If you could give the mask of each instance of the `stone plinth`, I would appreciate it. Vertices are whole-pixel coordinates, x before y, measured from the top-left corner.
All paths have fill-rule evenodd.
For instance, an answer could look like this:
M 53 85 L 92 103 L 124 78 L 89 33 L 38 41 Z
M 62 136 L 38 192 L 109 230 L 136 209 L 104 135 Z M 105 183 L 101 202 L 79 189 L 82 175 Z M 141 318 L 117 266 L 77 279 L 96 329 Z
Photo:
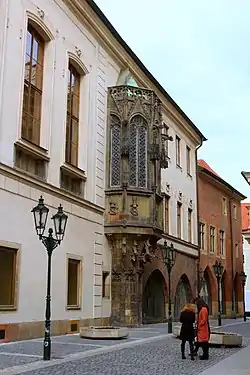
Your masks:
M 241 335 L 234 333 L 220 332 L 215 330 L 211 331 L 211 332 L 209 344 L 212 346 L 222 346 L 233 347 L 242 346 L 243 341 L 243 337 Z M 181 324 L 176 324 L 173 328 L 173 336 L 177 337 L 178 338 L 180 334 L 181 326 Z
M 210 339 L 209 344 L 213 346 L 222 346 L 233 347 L 242 346 L 243 341 L 243 337 L 241 335 L 234 333 L 228 333 L 212 331 L 210 337 Z
M 80 338 L 97 339 L 120 339 L 127 338 L 129 333 L 128 328 L 124 327 L 114 327 L 111 326 L 107 327 L 81 327 L 80 330 Z

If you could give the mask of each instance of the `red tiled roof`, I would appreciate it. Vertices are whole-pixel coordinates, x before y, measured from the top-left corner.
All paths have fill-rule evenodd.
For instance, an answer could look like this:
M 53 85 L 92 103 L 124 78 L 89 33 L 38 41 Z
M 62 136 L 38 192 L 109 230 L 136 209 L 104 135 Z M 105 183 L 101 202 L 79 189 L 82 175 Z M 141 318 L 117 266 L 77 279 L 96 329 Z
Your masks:
M 218 177 L 220 177 L 205 161 L 201 159 L 197 161 L 198 165 L 203 168 L 208 170 L 208 171 L 212 173 Z
M 241 207 L 242 223 L 242 230 L 245 231 L 250 230 L 250 222 L 248 212 L 248 207 L 250 207 L 250 203 L 241 203 Z

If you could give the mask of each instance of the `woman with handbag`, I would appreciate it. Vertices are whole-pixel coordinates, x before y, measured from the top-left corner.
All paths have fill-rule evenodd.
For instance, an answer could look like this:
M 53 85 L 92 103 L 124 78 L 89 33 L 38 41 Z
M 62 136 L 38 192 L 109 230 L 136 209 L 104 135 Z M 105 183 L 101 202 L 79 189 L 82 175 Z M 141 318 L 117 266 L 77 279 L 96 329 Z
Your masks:
M 197 341 L 195 351 L 192 355 L 197 355 L 198 348 L 201 347 L 203 350 L 203 355 L 199 357 L 202 360 L 208 360 L 209 358 L 209 348 L 210 330 L 209 321 L 208 317 L 209 317 L 208 307 L 204 300 L 199 298 L 196 302 L 197 307 L 198 311 L 197 330 Z

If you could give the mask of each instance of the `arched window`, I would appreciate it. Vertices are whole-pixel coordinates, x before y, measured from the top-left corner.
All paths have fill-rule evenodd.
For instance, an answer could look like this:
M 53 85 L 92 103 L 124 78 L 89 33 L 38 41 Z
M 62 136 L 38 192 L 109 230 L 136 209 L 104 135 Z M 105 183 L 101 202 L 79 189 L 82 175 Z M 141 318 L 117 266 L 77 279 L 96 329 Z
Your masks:
M 131 119 L 130 126 L 130 137 L 129 160 L 129 183 L 131 187 L 140 187 L 144 188 L 147 187 L 147 123 L 145 119 L 140 115 L 136 115 Z
M 120 121 L 118 117 L 113 115 L 111 115 L 111 122 L 110 129 L 111 127 L 110 138 L 110 148 L 111 152 L 110 163 L 110 186 L 113 187 L 120 186 L 121 176 L 121 130 Z
M 31 24 L 28 23 L 26 42 L 25 68 L 24 85 L 23 105 L 22 122 L 22 138 L 23 138 L 35 144 L 39 145 L 40 141 L 40 131 L 41 115 L 42 97 L 43 75 L 44 55 L 45 41 Z

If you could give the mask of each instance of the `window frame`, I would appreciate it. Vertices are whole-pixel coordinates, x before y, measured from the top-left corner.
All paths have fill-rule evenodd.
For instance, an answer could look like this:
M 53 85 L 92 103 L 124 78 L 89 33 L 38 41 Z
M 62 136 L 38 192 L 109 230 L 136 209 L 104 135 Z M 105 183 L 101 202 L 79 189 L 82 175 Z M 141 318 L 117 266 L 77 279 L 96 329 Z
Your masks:
M 179 167 L 181 167 L 181 138 L 177 135 L 176 134 L 175 140 L 176 156 L 176 165 Z
M 187 144 L 186 146 L 186 163 L 187 173 L 189 176 L 193 175 L 191 173 L 191 149 Z
M 41 138 L 41 133 L 42 111 L 43 107 L 44 83 L 44 59 L 47 40 L 42 34 L 39 29 L 39 25 L 38 25 L 30 19 L 28 19 L 26 30 L 25 56 L 23 86 L 21 120 L 21 138 L 28 142 L 37 146 L 40 146 Z M 35 61 L 33 57 L 34 39 L 38 41 L 38 45 L 40 46 L 41 50 L 41 55 L 39 59 L 41 63 L 41 69 L 40 88 L 36 85 L 32 84 L 33 63 L 29 69 L 29 80 L 26 79 L 26 60 L 27 54 L 29 57 L 29 63 Z M 39 115 L 36 119 L 29 109 L 30 105 L 31 89 L 33 89 L 34 93 L 40 94 Z M 26 113 L 26 119 L 32 119 L 32 138 L 25 134 L 29 132 L 28 125 L 28 121 L 25 123 L 24 117 Z M 31 35 L 31 41 L 32 39 L 30 54 L 26 53 L 28 52 L 27 45 L 28 33 L 32 34 Z M 25 87 L 27 87 L 28 93 L 28 103 L 25 107 Z M 38 127 L 34 126 L 34 121 L 38 123 Z M 35 113 L 35 106 L 33 109 Z
M 226 240 L 225 231 L 221 229 L 219 231 L 219 244 L 220 242 L 219 251 L 219 255 L 224 257 L 225 255 L 225 238 Z
M 216 228 L 214 226 L 210 226 L 209 237 L 209 249 L 210 253 L 215 254 L 216 242 Z M 213 239 L 213 241 L 210 240 Z
M 193 237 L 193 233 L 192 229 L 193 225 L 193 219 L 192 221 L 193 217 L 192 218 L 193 214 L 193 210 L 190 208 L 188 208 L 188 242 L 192 243 Z
M 182 203 L 178 201 L 177 202 L 177 236 L 180 240 L 182 237 Z
M 206 251 L 206 224 L 202 222 L 199 222 L 199 228 L 200 244 L 200 250 L 202 251 Z M 201 229 L 202 227 L 203 231 Z
M 5 312 L 12 311 L 17 311 L 18 309 L 18 299 L 19 283 L 20 263 L 20 258 L 21 246 L 20 244 L 2 241 L 0 241 L 0 252 L 1 250 L 2 249 L 8 251 L 13 251 L 15 255 L 14 256 L 14 262 L 12 280 L 13 278 L 13 304 L 9 305 L 0 305 L 0 311 L 7 311 Z
M 170 196 L 166 195 L 165 194 L 164 201 L 164 232 L 167 234 L 169 234 L 170 226 Z
M 79 256 L 71 254 L 67 254 L 66 267 L 66 273 L 67 277 L 66 280 L 66 310 L 81 310 L 82 306 L 82 280 L 83 274 L 82 276 L 83 268 L 83 261 L 81 256 Z M 78 302 L 77 305 L 70 305 L 68 304 L 69 300 L 69 262 L 72 260 L 78 262 L 78 266 L 77 291 L 77 298 Z
M 76 63 L 69 58 L 68 62 L 67 75 L 67 96 L 66 119 L 65 147 L 65 153 L 64 158 L 66 163 L 75 167 L 78 168 L 79 160 L 79 148 L 80 126 L 81 97 L 82 81 L 84 77 L 84 73 L 82 72 L 80 67 L 78 67 Z M 71 91 L 72 87 L 70 84 L 70 91 L 69 89 L 69 74 L 70 76 L 70 82 L 72 82 L 72 76 L 77 77 L 78 81 L 77 94 Z M 77 112 L 76 116 L 72 111 L 72 100 L 76 96 L 78 101 Z M 73 120 L 76 124 L 76 137 L 77 139 L 76 144 L 73 142 L 75 130 L 74 129 Z M 73 155 L 73 145 L 76 148 L 75 153 L 75 161 Z M 70 106 L 68 105 L 70 101 Z

